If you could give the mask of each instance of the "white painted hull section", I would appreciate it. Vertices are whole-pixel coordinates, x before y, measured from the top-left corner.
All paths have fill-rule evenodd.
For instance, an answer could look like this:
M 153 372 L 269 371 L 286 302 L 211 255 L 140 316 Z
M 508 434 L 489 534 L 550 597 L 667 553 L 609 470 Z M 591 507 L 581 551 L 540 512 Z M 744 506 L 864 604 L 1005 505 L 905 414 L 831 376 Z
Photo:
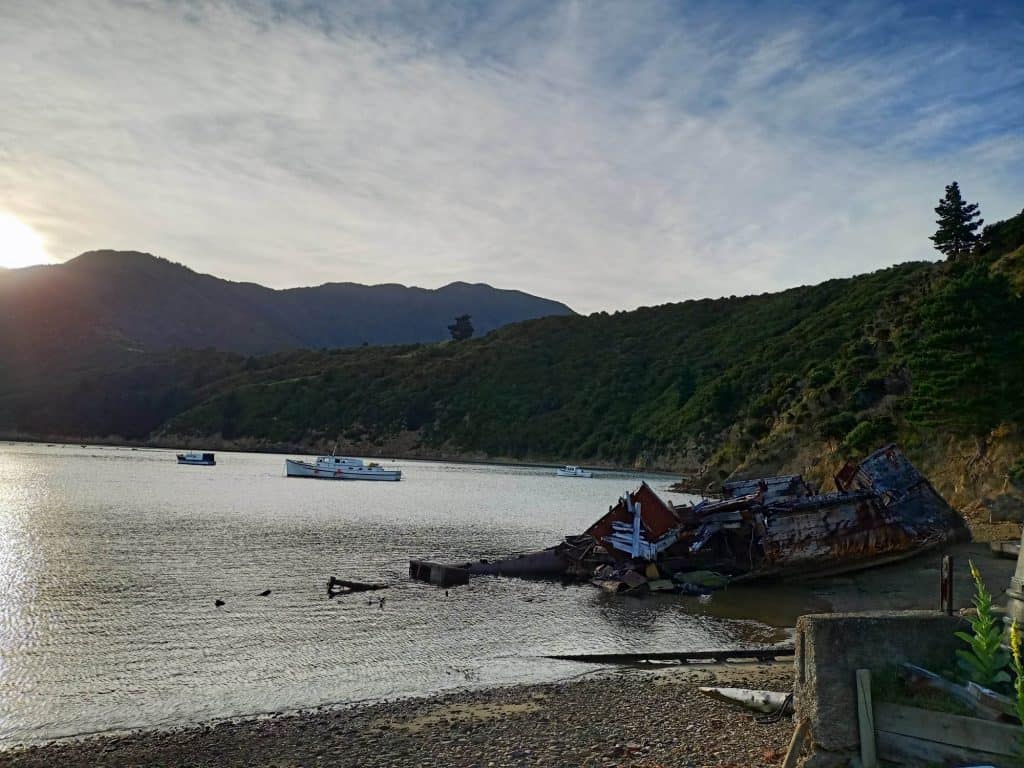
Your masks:
M 215 466 L 216 462 L 214 458 L 205 458 L 192 456 L 185 454 L 180 454 L 176 456 L 178 465 L 195 466 Z
M 288 477 L 298 477 L 331 480 L 362 480 L 385 481 L 400 481 L 402 471 L 386 469 L 380 467 L 345 465 L 334 467 L 322 467 L 313 463 L 290 459 L 286 459 L 286 473 Z
M 557 477 L 564 477 L 591 478 L 594 474 L 590 471 L 579 469 L 570 470 L 561 468 L 556 470 Z

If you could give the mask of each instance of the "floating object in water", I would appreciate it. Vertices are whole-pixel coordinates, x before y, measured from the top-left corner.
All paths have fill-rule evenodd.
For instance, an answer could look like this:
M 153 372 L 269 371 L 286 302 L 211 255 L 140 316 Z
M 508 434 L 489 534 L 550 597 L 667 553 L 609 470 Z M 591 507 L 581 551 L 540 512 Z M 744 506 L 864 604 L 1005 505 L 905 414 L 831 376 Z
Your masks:
M 268 596 L 273 592 L 269 589 L 267 589 L 260 593 L 259 592 L 259 596 L 264 597 Z
M 298 477 L 331 480 L 354 480 L 397 481 L 401 480 L 402 470 L 384 468 L 376 462 L 365 463 L 362 459 L 332 456 L 318 456 L 314 462 L 297 459 L 286 459 L 286 476 L 291 477 Z
M 216 600 L 215 601 L 215 606 L 218 607 L 224 606 L 226 604 L 225 601 L 221 600 L 222 599 L 218 599 Z
M 470 572 L 465 568 L 453 566 L 447 566 L 427 561 L 410 560 L 409 573 L 411 579 L 422 581 L 444 588 L 468 584 Z
M 216 466 L 215 453 L 205 452 L 188 452 L 183 454 L 177 454 L 177 463 L 182 465 L 197 466 Z
M 593 472 L 574 465 L 567 465 L 556 470 L 556 475 L 560 477 L 591 478 L 593 477 Z
M 338 579 L 332 576 L 327 583 L 327 592 L 329 597 L 333 597 L 339 594 L 347 594 L 355 592 L 360 592 L 386 589 L 390 586 L 385 583 L 367 583 Z

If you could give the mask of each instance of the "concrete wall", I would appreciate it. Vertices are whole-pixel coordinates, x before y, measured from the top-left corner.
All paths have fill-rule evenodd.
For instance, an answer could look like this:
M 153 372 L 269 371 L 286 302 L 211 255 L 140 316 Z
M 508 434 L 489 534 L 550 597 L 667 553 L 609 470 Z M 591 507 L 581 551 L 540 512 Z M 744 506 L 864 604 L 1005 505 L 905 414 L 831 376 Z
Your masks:
M 845 765 L 850 756 L 859 752 L 855 673 L 860 668 L 882 671 L 902 662 L 910 662 L 934 670 L 946 669 L 954 663 L 956 649 L 964 646 L 952 633 L 969 627 L 964 619 L 934 611 L 887 611 L 843 614 L 813 614 L 800 617 L 797 621 L 794 693 L 797 723 L 806 717 L 810 720 L 812 744 L 816 753 L 805 765 L 812 766 Z

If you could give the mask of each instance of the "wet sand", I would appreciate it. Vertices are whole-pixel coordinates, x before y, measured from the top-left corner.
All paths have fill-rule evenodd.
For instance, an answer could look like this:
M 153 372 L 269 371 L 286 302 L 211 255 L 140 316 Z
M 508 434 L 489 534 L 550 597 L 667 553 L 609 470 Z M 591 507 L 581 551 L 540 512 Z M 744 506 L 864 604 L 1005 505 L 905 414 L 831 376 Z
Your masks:
M 792 686 L 792 665 L 752 663 L 597 673 L 562 683 L 498 688 L 398 701 L 348 709 L 322 710 L 168 731 L 144 732 L 60 742 L 0 754 L 0 766 L 15 768 L 49 768 L 53 766 L 241 766 L 285 768 L 316 766 L 335 768 L 418 768 L 422 766 L 516 768 L 530 766 L 570 767 L 597 766 L 700 768 L 707 766 L 747 768 L 780 764 L 793 728 L 789 717 L 770 724 L 759 724 L 752 713 L 709 699 L 696 690 L 702 684 L 787 690 Z

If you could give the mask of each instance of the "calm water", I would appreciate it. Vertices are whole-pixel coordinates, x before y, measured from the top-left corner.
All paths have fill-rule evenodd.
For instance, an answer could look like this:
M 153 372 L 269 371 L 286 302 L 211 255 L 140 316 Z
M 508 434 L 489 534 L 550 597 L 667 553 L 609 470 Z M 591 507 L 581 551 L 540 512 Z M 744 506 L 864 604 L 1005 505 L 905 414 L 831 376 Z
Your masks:
M 213 718 L 438 691 L 446 688 L 552 679 L 577 674 L 582 667 L 538 658 L 548 653 L 623 650 L 673 650 L 779 640 L 781 634 L 765 625 L 727 615 L 749 615 L 731 590 L 707 603 L 676 596 L 644 600 L 613 598 L 591 588 L 483 577 L 449 593 L 407 579 L 409 557 L 456 561 L 542 548 L 580 531 L 641 478 L 608 472 L 593 480 L 558 479 L 546 469 L 403 462 L 401 483 L 334 483 L 284 478 L 282 456 L 220 453 L 216 468 L 178 467 L 171 451 L 1 445 L 0 464 L 0 745 L 112 729 L 170 726 Z M 364 594 L 327 600 L 324 583 L 330 577 L 392 582 L 383 611 Z M 647 478 L 656 489 L 666 485 L 665 478 Z

